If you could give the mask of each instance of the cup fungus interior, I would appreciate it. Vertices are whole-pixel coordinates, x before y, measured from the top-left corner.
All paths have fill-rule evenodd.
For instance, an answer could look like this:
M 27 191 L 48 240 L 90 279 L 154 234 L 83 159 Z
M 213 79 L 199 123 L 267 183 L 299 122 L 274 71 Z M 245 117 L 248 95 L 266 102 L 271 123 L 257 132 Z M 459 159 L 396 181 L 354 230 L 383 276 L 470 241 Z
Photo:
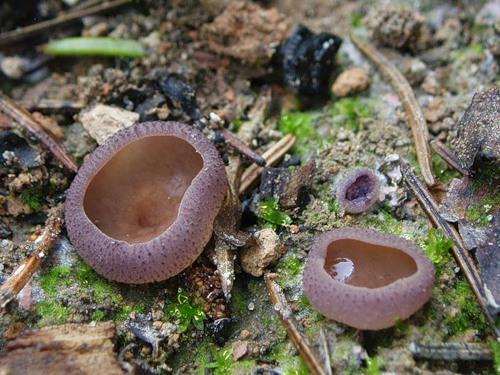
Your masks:
M 345 199 L 352 201 L 365 197 L 369 193 L 374 189 L 375 182 L 367 175 L 362 175 L 357 177 L 354 183 L 351 184 L 346 190 L 345 195 Z
M 84 197 L 84 210 L 89 219 L 104 233 L 112 238 L 130 243 L 140 243 L 149 241 L 162 233 L 176 220 L 179 208 L 185 192 L 193 180 L 203 167 L 203 159 L 189 143 L 175 136 L 150 136 L 131 142 L 123 148 L 99 170 L 88 185 Z
M 404 252 L 395 248 L 373 244 L 353 239 L 339 239 L 330 243 L 327 249 L 327 253 L 325 259 L 324 269 L 330 276 L 336 280 L 353 286 L 370 288 L 372 289 L 386 286 L 400 279 L 408 277 L 417 272 L 417 265 L 413 258 Z

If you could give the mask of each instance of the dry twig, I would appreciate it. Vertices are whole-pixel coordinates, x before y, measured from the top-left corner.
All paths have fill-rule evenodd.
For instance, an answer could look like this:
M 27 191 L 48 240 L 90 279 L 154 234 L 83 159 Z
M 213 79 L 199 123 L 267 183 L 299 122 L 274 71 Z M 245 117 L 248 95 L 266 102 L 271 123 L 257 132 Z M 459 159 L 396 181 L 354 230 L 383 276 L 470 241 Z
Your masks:
M 237 149 L 240 154 L 231 155 L 230 154 L 229 161 L 226 171 L 228 182 L 228 191 L 222 208 L 214 224 L 214 231 L 216 236 L 215 245 L 216 265 L 220 276 L 225 299 L 229 301 L 234 280 L 234 263 L 235 257 L 234 248 L 244 246 L 249 239 L 249 235 L 239 230 L 241 217 L 241 203 L 239 199 L 238 193 L 240 186 L 242 174 L 242 166 L 241 153 L 258 163 L 258 158 L 260 158 L 265 162 L 263 158 L 245 146 L 245 143 L 249 143 L 258 129 L 263 120 L 264 113 L 270 99 L 269 94 L 261 97 L 250 111 L 252 120 L 242 125 L 237 136 L 225 129 L 221 125 L 221 120 L 215 117 L 211 120 L 220 127 L 227 142 Z M 240 138 L 244 138 L 243 142 Z
M 263 154 L 264 159 L 265 159 L 268 166 L 271 166 L 278 162 L 293 146 L 295 142 L 296 138 L 292 134 L 288 134 Z M 262 172 L 263 168 L 256 165 L 252 165 L 243 172 L 241 180 L 241 185 L 239 189 L 239 194 L 241 195 L 245 194 L 258 178 Z
M 252 150 L 239 139 L 239 138 L 226 128 L 222 127 L 221 130 L 226 142 L 232 147 L 245 156 L 251 161 L 262 167 L 266 166 L 266 161 L 263 157 Z
M 33 117 L 29 112 L 19 106 L 11 99 L 0 91 L 0 110 L 12 119 L 16 121 L 20 126 L 26 129 L 31 133 L 45 145 L 64 166 L 73 172 L 77 172 L 78 168 L 75 162 L 72 158 L 66 151 L 63 146 L 53 139 Z
M 297 323 L 294 318 L 292 312 L 280 287 L 274 280 L 275 275 L 273 274 L 266 273 L 264 277 L 267 289 L 273 306 L 278 315 L 280 320 L 285 328 L 290 339 L 304 360 L 313 375 L 325 375 L 327 374 L 316 354 L 311 347 L 306 338 L 299 330 Z
M 430 144 L 433 150 L 450 166 L 456 170 L 463 175 L 468 175 L 469 173 L 468 171 L 461 167 L 459 162 L 455 155 L 440 141 L 435 139 L 430 142 Z
M 36 100 L 25 100 L 17 101 L 18 105 L 25 108 L 26 110 L 33 111 L 71 111 L 75 112 L 80 110 L 84 108 L 85 104 L 83 102 L 73 101 L 69 101 L 54 99 L 40 99 Z
M 458 361 L 493 361 L 493 354 L 491 350 L 487 345 L 479 343 L 453 343 L 431 344 L 425 344 L 412 342 L 409 348 L 414 357 L 418 358 L 435 360 Z
M 412 89 L 408 82 L 392 63 L 381 53 L 368 43 L 363 41 L 351 34 L 351 40 L 374 64 L 386 79 L 390 82 L 400 99 L 407 115 L 407 119 L 413 135 L 418 160 L 423 177 L 425 182 L 428 186 L 432 186 L 436 183 L 432 173 L 431 160 L 431 155 L 428 143 L 428 130 L 426 122 L 419 104 L 415 97 Z
M 34 273 L 38 270 L 41 264 L 42 260 L 46 257 L 58 238 L 64 222 L 63 217 L 64 207 L 62 203 L 50 210 L 45 226 L 40 236 L 34 242 L 27 245 L 32 249 L 30 256 L 23 260 L 6 282 L 0 286 L 0 308 L 4 308 L 9 302 L 13 300 L 29 281 Z
M 452 249 L 455 258 L 471 287 L 483 311 L 491 325 L 497 337 L 500 337 L 500 330 L 496 327 L 494 319 L 489 310 L 479 274 L 468 252 L 465 248 L 462 239 L 456 229 L 447 221 L 442 217 L 439 211 L 438 206 L 431 194 L 421 182 L 416 177 L 408 163 L 401 160 L 400 163 L 401 169 L 405 182 L 416 197 L 423 209 L 435 226 L 443 230 L 444 234 L 453 241 L 454 245 Z
M 76 9 L 62 14 L 52 19 L 44 21 L 21 28 L 20 28 L 0 34 L 0 46 L 7 45 L 37 34 L 41 32 L 50 30 L 56 27 L 76 21 L 83 17 L 105 12 L 113 9 L 117 7 L 132 3 L 133 0 L 115 0 L 111 1 L 106 1 L 94 6 L 82 9 Z
M 324 367 L 326 374 L 327 375 L 332 375 L 332 369 L 328 344 L 325 332 L 322 326 L 319 331 L 319 344 L 323 361 L 324 361 Z

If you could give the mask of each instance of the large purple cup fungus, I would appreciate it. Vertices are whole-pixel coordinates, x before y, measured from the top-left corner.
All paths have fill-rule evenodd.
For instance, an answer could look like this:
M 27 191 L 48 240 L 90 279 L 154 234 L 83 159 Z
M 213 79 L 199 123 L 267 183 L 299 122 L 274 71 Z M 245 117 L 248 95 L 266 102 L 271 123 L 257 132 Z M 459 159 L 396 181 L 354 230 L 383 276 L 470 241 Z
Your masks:
M 357 228 L 343 228 L 324 233 L 317 238 L 313 244 L 304 271 L 304 291 L 312 305 L 327 317 L 359 329 L 376 330 L 392 327 L 399 319 L 406 319 L 417 311 L 430 299 L 434 280 L 434 269 L 431 262 L 418 246 L 401 238 L 372 230 Z
M 177 274 L 192 264 L 202 251 L 212 234 L 213 222 L 222 204 L 227 186 L 224 165 L 214 145 L 197 130 L 190 126 L 175 122 L 144 122 L 120 131 L 93 152 L 78 172 L 67 194 L 65 215 L 68 234 L 80 256 L 99 273 L 108 279 L 126 283 L 145 283 L 165 280 Z
M 360 168 L 348 172 L 340 181 L 337 188 L 337 197 L 339 205 L 348 213 L 355 214 L 364 212 L 370 209 L 378 200 L 380 188 L 380 183 L 376 175 L 372 170 L 365 168 Z

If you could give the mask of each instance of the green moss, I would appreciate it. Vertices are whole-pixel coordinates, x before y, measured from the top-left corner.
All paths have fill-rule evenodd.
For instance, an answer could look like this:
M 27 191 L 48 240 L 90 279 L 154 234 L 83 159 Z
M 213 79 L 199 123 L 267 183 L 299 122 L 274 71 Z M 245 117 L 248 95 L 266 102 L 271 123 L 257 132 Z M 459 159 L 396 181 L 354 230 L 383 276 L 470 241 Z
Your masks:
M 290 112 L 283 114 L 278 123 L 278 128 L 282 133 L 296 135 L 297 139 L 293 149 L 295 154 L 301 156 L 305 156 L 314 145 L 319 146 L 323 144 L 322 138 L 318 135 L 314 126 L 314 117 L 312 113 L 308 112 Z
M 352 130 L 356 132 L 359 130 L 361 120 L 370 117 L 372 114 L 372 107 L 367 102 L 362 100 L 359 98 L 343 98 L 335 102 L 331 110 L 335 122 L 340 124 L 344 128 Z
M 403 235 L 403 222 L 397 219 L 386 209 L 381 209 L 377 215 L 373 215 L 369 216 L 366 220 L 369 227 L 380 230 L 380 231 L 399 236 Z
M 67 286 L 71 285 L 71 279 L 67 277 L 71 274 L 71 267 L 68 265 L 60 265 L 51 268 L 40 275 L 40 284 L 43 290 L 47 296 L 52 297 L 56 296 L 57 292 L 61 287 L 62 285 Z
M 500 374 L 500 341 L 491 340 L 490 339 L 489 344 L 493 353 L 494 367 L 494 371 L 498 374 Z
M 43 322 L 49 324 L 63 324 L 69 321 L 70 315 L 70 309 L 56 302 L 47 300 L 39 303 L 36 308 L 37 313 L 41 316 Z
M 432 165 L 432 169 L 436 177 L 440 182 L 444 183 L 448 183 L 454 178 L 459 178 L 460 174 L 455 170 L 448 165 L 439 155 L 433 154 L 431 159 Z
M 463 332 L 469 329 L 476 329 L 481 334 L 485 334 L 489 329 L 488 324 L 467 281 L 465 280 L 459 280 L 452 291 L 445 295 L 445 301 L 448 305 L 457 306 L 460 311 L 456 316 L 446 318 L 445 323 L 449 329 L 451 335 Z
M 339 203 L 335 200 L 329 204 L 329 208 L 330 212 L 335 213 L 337 216 L 340 212 L 340 207 Z
M 278 362 L 280 366 L 283 370 L 283 374 L 290 375 L 303 375 L 310 374 L 310 372 L 302 358 L 293 351 L 292 352 L 291 347 L 288 341 L 284 341 L 274 346 L 272 354 L 270 358 Z
M 42 210 L 43 206 L 44 196 L 42 189 L 39 187 L 31 187 L 23 190 L 20 195 L 20 198 L 22 202 L 30 207 L 34 212 L 38 212 Z
M 490 191 L 494 191 L 500 177 L 500 170 L 493 162 L 488 164 L 484 164 L 479 168 L 477 170 L 471 185 L 472 189 L 476 190 L 485 186 L 489 187 Z
M 230 374 L 230 368 L 233 362 L 232 355 L 232 349 L 219 349 L 214 346 L 210 346 L 210 350 L 212 359 L 210 362 L 205 365 L 205 368 L 209 368 L 213 370 L 213 375 L 223 375 Z
M 466 213 L 466 217 L 470 220 L 479 224 L 484 225 L 489 225 L 490 221 L 489 215 L 493 214 L 493 210 L 500 205 L 500 194 L 495 194 L 497 195 L 485 197 L 480 203 L 480 204 L 468 207 Z
M 101 276 L 96 273 L 87 263 L 80 262 L 79 266 L 76 272 L 76 277 L 79 281 L 81 285 L 87 287 L 91 287 L 94 291 L 97 302 L 101 302 L 107 297 L 111 298 L 112 302 L 118 303 L 122 302 L 122 298 L 118 297 L 118 290 L 114 288 L 112 284 Z
M 101 321 L 105 320 L 106 316 L 105 316 L 106 314 L 101 310 L 96 310 L 92 315 L 92 320 L 95 321 Z
M 362 14 L 357 12 L 353 12 L 351 15 L 350 19 L 350 23 L 352 28 L 359 28 L 364 26 L 363 22 L 363 18 L 364 18 Z
M 231 122 L 231 130 L 234 132 L 238 132 L 244 122 L 242 119 L 236 119 Z
M 178 291 L 176 303 L 168 304 L 165 307 L 166 313 L 172 318 L 180 321 L 179 328 L 181 333 L 185 331 L 192 325 L 199 330 L 203 330 L 204 326 L 204 321 L 207 317 L 202 307 L 191 303 L 189 296 L 185 293 L 183 289 L 179 287 Z
M 235 314 L 240 317 L 245 314 L 248 310 L 248 302 L 247 295 L 246 291 L 242 289 L 239 285 L 234 285 L 231 295 L 231 310 Z
M 451 259 L 450 251 L 453 246 L 453 241 L 445 237 L 444 233 L 440 230 L 438 230 L 431 228 L 428 233 L 427 238 L 423 246 L 424 251 L 433 263 L 438 268 Z
M 315 130 L 313 124 L 313 117 L 311 113 L 305 112 L 289 112 L 284 114 L 283 114 L 278 123 L 278 127 L 280 131 L 286 134 L 292 134 L 296 136 L 299 140 L 304 139 L 308 139 L 315 134 Z
M 383 368 L 383 363 L 381 359 L 377 356 L 373 357 L 368 357 L 367 360 L 367 368 L 366 373 L 370 375 L 379 375 L 382 373 L 381 370 L 382 366 Z
M 298 275 L 304 266 L 304 262 L 296 256 L 294 255 L 288 255 L 280 261 L 280 262 L 277 269 L 284 273 L 289 277 L 292 277 Z
M 97 303 L 103 303 L 108 297 L 118 308 L 111 318 L 117 321 L 124 321 L 132 312 L 139 313 L 146 311 L 147 307 L 144 303 L 129 303 L 125 302 L 117 285 L 108 281 L 98 274 L 86 263 L 80 262 L 77 270 L 75 274 L 76 279 L 83 287 L 90 288 L 94 291 L 94 296 Z
M 463 63 L 468 60 L 481 59 L 484 55 L 484 48 L 482 44 L 478 43 L 474 43 L 464 48 L 458 49 L 453 50 L 450 54 L 450 58 L 458 63 Z
M 271 226 L 286 226 L 292 223 L 292 219 L 288 215 L 280 210 L 280 206 L 278 200 L 274 198 L 269 197 L 263 201 L 259 202 L 258 209 L 258 216 L 265 222 L 271 224 Z

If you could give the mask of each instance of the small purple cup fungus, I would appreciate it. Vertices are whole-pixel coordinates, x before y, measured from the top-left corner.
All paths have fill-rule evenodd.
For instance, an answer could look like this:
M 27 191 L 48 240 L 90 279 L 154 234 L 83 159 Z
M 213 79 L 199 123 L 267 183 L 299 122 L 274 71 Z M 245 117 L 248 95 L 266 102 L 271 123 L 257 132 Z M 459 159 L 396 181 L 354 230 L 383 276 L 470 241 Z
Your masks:
M 417 311 L 430 299 L 434 280 L 434 268 L 427 256 L 414 244 L 401 238 L 372 230 L 356 228 L 343 228 L 324 233 L 317 238 L 312 246 L 304 271 L 304 291 L 312 305 L 327 317 L 359 329 L 370 330 L 378 330 L 393 326 L 398 319 L 405 319 Z
M 108 279 L 126 283 L 145 283 L 165 280 L 177 274 L 192 264 L 202 251 L 212 234 L 214 220 L 220 209 L 227 187 L 227 181 L 223 163 L 214 145 L 197 130 L 190 126 L 175 122 L 144 122 L 120 131 L 109 139 L 107 143 L 97 148 L 80 169 L 67 193 L 65 214 L 67 230 L 71 240 L 81 257 L 99 273 Z
M 340 181 L 337 190 L 337 197 L 339 205 L 343 208 L 346 213 L 356 214 L 364 212 L 373 206 L 379 197 L 380 185 L 378 178 L 372 170 L 365 168 L 360 168 L 348 172 Z

